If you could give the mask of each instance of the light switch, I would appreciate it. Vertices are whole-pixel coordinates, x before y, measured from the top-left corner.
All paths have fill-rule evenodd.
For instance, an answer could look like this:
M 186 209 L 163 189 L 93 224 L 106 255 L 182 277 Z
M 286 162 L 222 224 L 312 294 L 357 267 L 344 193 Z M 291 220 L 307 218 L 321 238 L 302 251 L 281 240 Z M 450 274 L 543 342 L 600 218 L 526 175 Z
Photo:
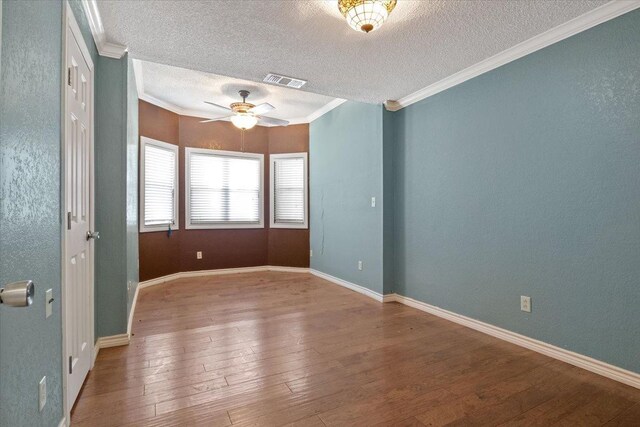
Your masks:
M 53 303 L 54 301 L 52 289 L 48 289 L 46 292 L 45 297 L 45 306 L 46 318 L 50 317 L 52 314 Z
M 371 207 L 376 207 L 376 199 L 375 197 L 371 197 Z
M 39 385 L 39 391 L 38 395 L 39 405 L 39 409 L 41 412 L 46 404 L 47 397 L 47 393 L 46 376 L 40 380 Z

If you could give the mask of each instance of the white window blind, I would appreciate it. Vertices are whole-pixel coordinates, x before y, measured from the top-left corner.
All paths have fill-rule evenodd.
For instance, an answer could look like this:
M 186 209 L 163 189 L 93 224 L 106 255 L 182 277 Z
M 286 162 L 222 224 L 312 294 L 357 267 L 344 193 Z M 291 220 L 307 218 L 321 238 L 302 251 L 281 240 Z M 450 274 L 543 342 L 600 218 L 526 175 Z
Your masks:
M 192 228 L 222 228 L 263 227 L 262 208 L 262 181 L 263 159 L 262 155 L 250 153 L 231 153 L 212 150 L 188 149 L 187 157 L 188 161 L 188 225 Z
M 178 224 L 177 199 L 177 186 L 178 150 L 177 146 L 146 138 L 142 138 L 142 152 L 143 172 L 142 181 L 143 205 L 141 210 L 142 218 L 141 225 L 142 231 L 152 231 L 165 230 L 170 226 L 175 230 Z
M 293 154 L 271 155 L 271 205 L 271 226 L 277 228 L 307 228 L 307 153 L 295 153 Z

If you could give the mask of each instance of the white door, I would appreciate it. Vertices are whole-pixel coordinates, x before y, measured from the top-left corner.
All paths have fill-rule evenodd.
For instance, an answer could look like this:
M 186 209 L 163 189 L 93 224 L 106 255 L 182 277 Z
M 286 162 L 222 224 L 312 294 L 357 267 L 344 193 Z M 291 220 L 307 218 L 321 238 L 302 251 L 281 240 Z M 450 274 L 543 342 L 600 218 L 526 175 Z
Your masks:
M 68 408 L 72 407 L 91 366 L 93 347 L 92 337 L 93 317 L 93 250 L 94 240 L 87 237 L 91 230 L 93 214 L 92 155 L 92 113 L 93 97 L 92 72 L 87 59 L 83 55 L 74 31 L 68 25 L 66 39 L 67 81 L 65 99 L 65 203 L 67 215 L 66 224 L 64 270 L 65 343 L 66 357 L 65 366 L 67 374 L 67 400 Z

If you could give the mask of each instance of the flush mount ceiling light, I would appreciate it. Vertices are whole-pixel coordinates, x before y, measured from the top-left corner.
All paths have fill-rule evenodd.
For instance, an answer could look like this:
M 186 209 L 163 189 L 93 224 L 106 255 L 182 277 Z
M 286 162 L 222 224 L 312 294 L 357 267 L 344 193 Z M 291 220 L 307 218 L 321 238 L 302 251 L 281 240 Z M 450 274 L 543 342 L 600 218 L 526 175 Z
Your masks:
M 377 29 L 382 25 L 396 5 L 397 0 L 338 0 L 338 7 L 340 11 L 346 19 L 348 23 L 354 30 L 368 33 Z

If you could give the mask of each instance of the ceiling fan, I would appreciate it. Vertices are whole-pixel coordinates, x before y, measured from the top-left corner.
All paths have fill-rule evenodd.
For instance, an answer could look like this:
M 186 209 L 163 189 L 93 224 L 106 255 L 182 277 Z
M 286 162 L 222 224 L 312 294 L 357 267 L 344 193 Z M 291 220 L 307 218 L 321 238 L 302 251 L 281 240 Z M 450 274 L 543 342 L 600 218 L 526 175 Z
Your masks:
M 246 102 L 246 98 L 249 96 L 250 92 L 246 90 L 240 90 L 239 94 L 242 98 L 242 102 L 238 102 L 230 104 L 229 108 L 211 102 L 205 101 L 204 102 L 233 114 L 226 116 L 202 121 L 199 123 L 205 123 L 228 119 L 238 128 L 244 130 L 253 128 L 257 123 L 275 126 L 286 126 L 290 123 L 288 121 L 262 116 L 264 114 L 275 109 L 275 107 L 268 103 L 264 103 L 257 105 Z

